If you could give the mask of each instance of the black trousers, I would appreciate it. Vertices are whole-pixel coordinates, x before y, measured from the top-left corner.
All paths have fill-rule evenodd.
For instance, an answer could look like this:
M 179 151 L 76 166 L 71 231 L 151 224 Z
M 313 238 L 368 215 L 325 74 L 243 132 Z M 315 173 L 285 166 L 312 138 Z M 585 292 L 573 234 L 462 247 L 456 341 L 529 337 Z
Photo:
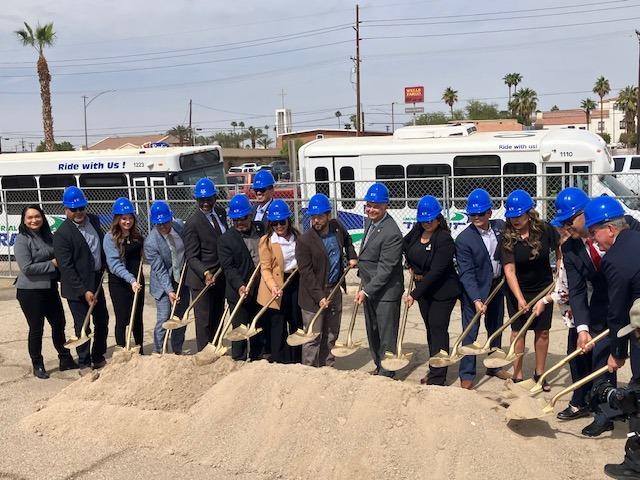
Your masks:
M 430 357 L 436 355 L 441 349 L 449 353 L 449 336 L 448 331 L 451 314 L 457 299 L 455 298 L 444 300 L 435 300 L 431 298 L 421 298 L 418 301 L 420 311 L 425 324 Z M 430 367 L 427 376 L 427 384 L 444 386 L 446 381 L 447 367 L 436 368 Z
M 65 339 L 65 318 L 62 304 L 55 281 L 49 289 L 17 289 L 16 297 L 26 318 L 29 327 L 28 340 L 28 350 L 33 366 L 43 366 L 44 362 L 42 354 L 42 341 L 44 330 L 44 323 L 45 317 L 51 326 L 53 343 L 60 359 L 72 357 L 70 351 L 64 347 Z
M 265 350 L 265 337 L 264 330 L 258 334 L 251 337 L 249 340 L 237 341 L 232 342 L 232 360 L 247 360 L 247 358 L 254 360 L 260 360 Z M 232 327 L 235 328 L 243 324 L 248 325 L 256 315 L 260 307 L 252 298 L 245 299 L 236 315 L 232 320 Z M 231 313 L 235 308 L 237 303 L 230 303 L 229 306 Z
M 80 368 L 90 367 L 92 363 L 95 364 L 104 361 L 107 347 L 108 327 L 108 314 L 104 292 L 103 290 L 97 298 L 97 303 L 94 308 L 92 314 L 94 330 L 94 335 L 93 340 L 82 345 L 76 348 Z M 73 317 L 75 334 L 80 338 L 83 321 L 89 307 L 84 297 L 77 297 L 79 298 L 67 299 L 69 307 Z M 96 291 L 101 277 L 100 272 L 94 272 L 94 283 L 95 287 L 94 292 Z M 91 331 L 91 327 L 87 327 L 87 334 Z
M 115 329 L 115 334 L 116 344 L 122 347 L 126 347 L 126 329 L 129 323 L 134 297 L 134 293 L 130 285 L 122 280 L 110 274 L 108 283 L 111 300 L 116 318 Z M 133 337 L 136 345 L 141 347 L 140 351 L 142 354 L 143 336 L 144 279 L 142 282 L 143 288 L 138 295 L 136 310 L 133 323 Z
M 198 301 L 195 305 L 193 311 L 195 318 L 196 339 L 197 349 L 200 352 L 208 343 L 212 342 L 214 336 L 222 317 L 224 311 L 225 297 L 225 280 L 222 274 L 216 280 L 216 282 Z M 201 289 L 191 289 L 191 298 L 195 299 L 197 295 L 201 292 Z
M 301 358 L 302 346 L 292 347 L 286 343 L 287 336 L 302 327 L 302 313 L 298 303 L 299 277 L 298 274 L 283 291 L 279 310 L 271 309 L 268 311 L 270 332 L 269 338 L 271 350 L 271 361 L 279 363 L 301 363 Z M 289 276 L 285 274 L 285 282 Z

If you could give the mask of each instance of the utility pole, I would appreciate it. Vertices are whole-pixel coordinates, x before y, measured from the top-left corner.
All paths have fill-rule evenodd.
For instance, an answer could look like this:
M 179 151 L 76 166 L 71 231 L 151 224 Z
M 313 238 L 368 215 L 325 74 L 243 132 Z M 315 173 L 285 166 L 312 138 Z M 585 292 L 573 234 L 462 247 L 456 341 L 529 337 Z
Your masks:
M 392 102 L 391 105 L 391 124 L 392 122 L 391 129 L 392 134 L 395 130 L 395 125 L 394 108 L 395 102 Z
M 640 30 L 635 30 L 636 34 L 638 38 L 639 48 L 638 73 L 638 77 L 637 96 L 636 101 L 637 105 L 636 116 L 636 154 L 640 154 Z
M 283 111 L 285 108 L 285 99 L 286 93 L 283 88 L 282 90 L 281 88 L 281 93 L 278 95 L 281 96 L 281 104 Z
M 356 22 L 355 26 L 356 38 L 356 56 L 355 60 L 356 76 L 356 122 L 356 136 L 359 136 L 362 128 L 361 103 L 360 66 L 360 32 L 359 28 L 360 24 L 359 15 L 359 4 L 356 4 Z
M 195 140 L 192 129 L 192 99 L 190 99 L 189 104 L 189 124 L 188 129 L 189 135 L 191 138 L 191 145 L 194 146 L 195 144 Z
M 24 152 L 26 151 L 25 147 L 25 143 L 24 138 L 21 138 L 21 151 Z

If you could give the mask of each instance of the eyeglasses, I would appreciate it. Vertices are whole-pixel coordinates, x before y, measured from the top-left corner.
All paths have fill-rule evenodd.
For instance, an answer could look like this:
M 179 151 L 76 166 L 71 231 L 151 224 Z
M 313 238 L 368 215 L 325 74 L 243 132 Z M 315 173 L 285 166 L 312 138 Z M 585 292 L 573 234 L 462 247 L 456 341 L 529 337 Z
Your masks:
M 572 216 L 568 219 L 560 223 L 563 225 L 561 226 L 568 227 L 572 226 L 575 220 L 578 216 L 582 215 L 583 212 L 581 211 Z
M 491 211 L 489 210 L 486 211 L 481 213 L 477 213 L 469 214 L 469 217 L 481 217 L 486 215 Z
M 271 225 L 276 226 L 286 226 L 288 222 L 288 220 L 284 219 L 286 220 L 280 220 L 270 221 Z
M 85 211 L 86 207 L 77 207 L 75 208 L 68 208 L 70 211 L 74 213 L 78 212 Z

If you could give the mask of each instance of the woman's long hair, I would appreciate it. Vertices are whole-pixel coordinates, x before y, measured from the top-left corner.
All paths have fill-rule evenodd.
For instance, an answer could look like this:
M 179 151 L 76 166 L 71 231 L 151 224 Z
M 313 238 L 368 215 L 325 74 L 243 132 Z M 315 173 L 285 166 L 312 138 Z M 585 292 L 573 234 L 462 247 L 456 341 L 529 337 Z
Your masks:
M 19 233 L 26 235 L 33 236 L 34 234 L 32 230 L 26 226 L 25 221 L 26 214 L 27 210 L 32 209 L 37 210 L 41 214 L 43 221 L 42 225 L 39 232 L 43 240 L 47 243 L 52 243 L 53 239 L 51 229 L 46 216 L 43 210 L 39 205 L 34 204 L 24 207 L 21 213 L 21 220 L 18 229 Z
M 538 256 L 542 248 L 541 238 L 544 228 L 544 222 L 540 219 L 540 215 L 534 208 L 526 212 L 529 217 L 529 235 L 527 239 L 521 240 L 519 235 L 509 220 L 507 221 L 503 237 L 504 241 L 504 246 L 507 251 L 513 252 L 514 246 L 516 242 L 521 241 L 531 247 L 531 253 L 529 259 L 532 260 Z
M 287 218 L 287 228 L 289 233 L 294 235 L 296 239 L 300 234 L 298 230 L 294 227 L 291 221 L 291 218 Z M 273 226 L 271 222 L 268 222 L 266 231 L 266 235 L 270 238 L 274 232 L 275 231 Z
M 442 214 L 440 212 L 436 218 L 438 222 L 438 229 L 440 229 L 450 233 L 450 228 L 446 220 Z M 420 232 L 422 233 L 423 229 L 420 223 Z
M 114 215 L 114 217 L 110 227 L 110 232 L 117 247 L 121 258 L 124 258 L 124 244 L 126 237 L 122 229 L 119 224 L 120 218 L 124 215 Z M 143 242 L 143 237 L 137 226 L 137 219 L 135 215 L 131 215 L 133 219 L 133 224 L 130 230 L 129 237 L 131 241 L 137 241 L 141 243 Z

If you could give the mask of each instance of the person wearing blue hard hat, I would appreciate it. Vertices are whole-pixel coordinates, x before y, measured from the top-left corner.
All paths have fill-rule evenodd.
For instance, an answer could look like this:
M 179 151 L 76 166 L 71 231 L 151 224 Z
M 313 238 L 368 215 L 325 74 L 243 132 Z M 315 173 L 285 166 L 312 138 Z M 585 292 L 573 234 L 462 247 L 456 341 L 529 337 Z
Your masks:
M 217 250 L 218 239 L 228 228 L 226 210 L 216 203 L 218 191 L 213 181 L 206 177 L 202 177 L 196 183 L 193 194 L 197 208 L 186 221 L 183 233 L 187 266 L 185 277 L 185 283 L 190 289 L 192 298 L 200 297 L 193 309 L 195 320 L 196 342 L 197 350 L 201 351 L 206 345 L 212 341 L 222 317 L 224 310 L 224 303 L 225 281 L 224 276 L 220 275 L 214 279 L 214 275 L 220 267 Z M 206 293 L 201 292 L 207 287 Z
M 88 202 L 82 190 L 76 186 L 69 186 L 64 190 L 62 198 L 66 219 L 57 230 L 54 236 L 54 251 L 60 271 L 62 297 L 66 298 L 74 321 L 75 334 L 80 338 L 83 322 L 91 304 L 95 304 L 92 312 L 94 337 L 93 342 L 85 343 L 77 348 L 81 376 L 91 368 L 98 369 L 106 365 L 105 356 L 107 347 L 108 325 L 109 318 L 104 294 L 97 292 L 107 265 L 102 246 L 103 242 L 103 233 L 98 217 L 86 212 Z
M 364 236 L 361 245 L 359 259 L 359 275 L 362 282 L 362 288 L 356 295 L 356 301 L 360 304 L 364 303 L 365 321 L 370 351 L 376 367 L 373 373 L 393 378 L 396 373 L 382 368 L 381 362 L 387 352 L 395 352 L 399 324 L 400 308 L 404 286 L 404 279 L 402 263 L 403 243 L 402 235 L 396 222 L 387 212 L 389 193 L 387 187 L 382 183 L 374 183 L 365 194 L 367 220 L 365 221 Z
M 327 302 L 328 293 L 337 283 L 343 270 L 347 265 L 353 269 L 357 264 L 356 255 L 350 235 L 339 220 L 331 217 L 332 209 L 330 199 L 323 194 L 317 193 L 310 198 L 307 212 L 311 217 L 311 228 L 300 236 L 296 244 L 296 255 L 300 276 L 299 305 L 302 310 L 304 328 L 308 327 L 315 313 L 320 309 L 324 309 L 314 325 L 314 330 L 321 332 L 315 339 L 302 345 L 302 364 L 318 367 L 334 365 L 335 357 L 331 351 L 335 344 L 340 330 L 342 307 L 342 295 L 337 295 Z
M 284 200 L 274 199 L 267 212 L 267 229 L 265 235 L 259 240 L 259 253 L 261 268 L 260 282 L 258 290 L 257 301 L 261 306 L 270 306 L 260 328 L 269 330 L 266 334 L 270 344 L 271 361 L 278 363 L 301 363 L 301 347 L 291 347 L 285 342 L 288 334 L 302 327 L 302 315 L 298 302 L 299 278 L 295 253 L 297 240 L 300 234 L 292 224 L 290 207 Z
M 499 219 L 492 219 L 492 203 L 490 195 L 486 190 L 480 188 L 472 190 L 467 199 L 466 212 L 470 224 L 455 238 L 455 253 L 462 290 L 461 301 L 462 325 L 463 331 L 478 312 L 483 312 L 485 327 L 489 337 L 503 324 L 504 312 L 504 291 L 500 287 L 491 302 L 486 302 L 489 296 L 498 286 L 503 278 L 503 271 L 499 246 L 506 223 Z M 468 355 L 461 358 L 459 372 L 461 388 L 472 389 L 476 373 L 476 356 Z M 478 321 L 471 329 L 462 341 L 462 345 L 472 344 L 477 338 L 480 326 Z M 510 374 L 499 368 L 486 369 L 486 375 L 502 379 L 510 378 Z M 492 341 L 491 348 L 500 348 L 503 336 L 499 335 Z
M 182 223 L 174 219 L 170 206 L 164 201 L 156 201 L 151 205 L 149 218 L 153 227 L 150 231 L 144 243 L 144 253 L 147 261 L 151 266 L 149 285 L 149 292 L 156 302 L 156 324 L 154 328 L 154 342 L 153 353 L 162 355 L 165 337 L 170 333 L 162 325 L 169 319 L 175 305 L 174 315 L 180 318 L 184 315 L 189 303 L 189 291 L 183 281 L 186 268 L 185 249 Z M 171 349 L 176 354 L 182 354 L 186 327 L 171 330 Z
M 404 251 L 406 259 L 414 277 L 415 286 L 405 297 L 406 304 L 410 307 L 417 300 L 426 329 L 430 357 L 441 351 L 449 352 L 449 335 L 448 330 L 452 311 L 460 294 L 459 280 L 453 262 L 455 247 L 450 231 L 442 212 L 442 206 L 435 197 L 428 195 L 421 198 L 417 206 L 417 222 L 411 230 L 404 238 Z M 421 384 L 445 386 L 446 382 L 447 367 L 430 367 Z
M 249 282 L 254 278 L 254 273 L 260 269 L 259 246 L 260 237 L 264 234 L 264 227 L 262 222 L 253 221 L 253 209 L 249 198 L 244 194 L 237 194 L 229 201 L 228 210 L 228 216 L 232 222 L 232 226 L 218 238 L 218 256 L 219 262 L 225 276 L 226 284 L 225 292 L 230 311 L 235 309 L 242 296 L 244 299 L 232 321 L 232 326 L 236 328 L 242 324 L 248 325 L 260 309 L 256 301 L 257 285 L 257 278 L 250 286 Z M 249 349 L 246 340 L 232 342 L 232 359 L 237 360 L 259 360 L 268 354 L 268 348 L 265 330 L 249 338 L 250 345 Z
M 550 225 L 540 219 L 540 215 L 535 209 L 535 202 L 525 190 L 515 190 L 508 195 L 505 201 L 505 216 L 507 220 L 501 246 L 501 256 L 507 285 L 506 300 L 509 317 L 513 316 L 520 311 L 525 313 L 512 323 L 511 343 L 515 340 L 518 333 L 525 325 L 530 314 L 535 311 L 536 315 L 528 327 L 535 334 L 535 368 L 534 377 L 536 381 L 544 373 L 549 343 L 549 331 L 552 319 L 553 307 L 543 298 L 534 305 L 530 304 L 531 300 L 549 287 L 553 280 L 550 257 L 554 251 L 557 259 L 560 255 L 558 232 Z M 513 378 L 515 382 L 523 380 L 522 357 L 514 361 Z M 526 333 L 516 341 L 515 350 L 518 354 L 524 352 Z M 543 391 L 549 391 L 550 387 L 546 381 L 543 384 Z
M 252 190 L 254 191 L 257 203 L 254 208 L 254 221 L 260 221 L 264 223 L 266 228 L 266 214 L 273 200 L 274 192 L 275 180 L 272 174 L 269 170 L 263 169 L 255 173 L 252 186 Z
M 109 272 L 108 277 L 109 291 L 116 319 L 115 332 L 116 344 L 121 347 L 125 347 L 127 343 L 126 333 L 129 323 L 135 292 L 140 291 L 135 308 L 132 332 L 135 343 L 140 349 L 142 354 L 143 335 L 144 278 L 141 271 L 138 279 L 138 271 L 142 262 L 144 238 L 138 227 L 133 203 L 127 197 L 119 197 L 112 206 L 113 220 L 109 230 L 104 238 L 103 247 Z

